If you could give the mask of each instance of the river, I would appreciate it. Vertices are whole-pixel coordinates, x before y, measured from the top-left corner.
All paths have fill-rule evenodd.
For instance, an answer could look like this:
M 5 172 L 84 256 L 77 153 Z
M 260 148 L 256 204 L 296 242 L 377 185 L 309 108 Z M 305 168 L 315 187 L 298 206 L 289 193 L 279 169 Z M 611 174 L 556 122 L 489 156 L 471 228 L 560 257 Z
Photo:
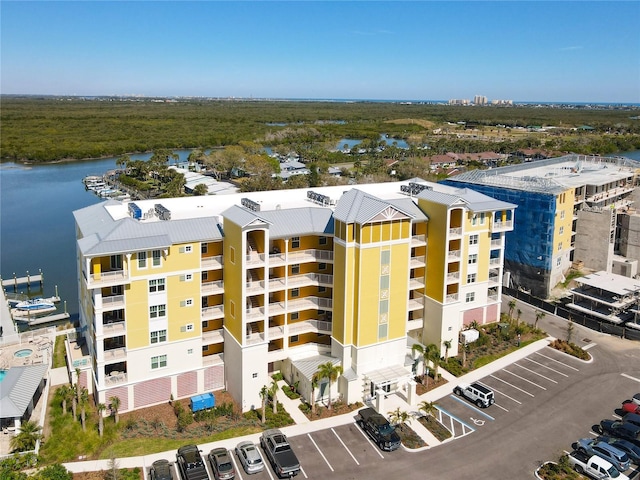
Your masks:
M 109 158 L 40 165 L 26 165 L 8 162 L 0 164 L 0 276 L 5 279 L 24 276 L 27 271 L 34 275 L 41 269 L 45 276 L 44 289 L 36 293 L 46 296 L 53 296 L 57 292 L 66 305 L 72 320 L 78 319 L 78 291 L 76 273 L 75 227 L 72 211 L 103 201 L 93 193 L 85 190 L 82 179 L 89 175 L 101 175 L 116 167 L 116 157 Z M 640 150 L 619 154 L 640 161 Z M 190 150 L 176 151 L 183 161 L 188 157 Z M 148 159 L 150 154 L 131 155 L 133 159 Z M 25 286 L 18 291 L 27 292 Z M 11 286 L 7 291 L 12 292 Z

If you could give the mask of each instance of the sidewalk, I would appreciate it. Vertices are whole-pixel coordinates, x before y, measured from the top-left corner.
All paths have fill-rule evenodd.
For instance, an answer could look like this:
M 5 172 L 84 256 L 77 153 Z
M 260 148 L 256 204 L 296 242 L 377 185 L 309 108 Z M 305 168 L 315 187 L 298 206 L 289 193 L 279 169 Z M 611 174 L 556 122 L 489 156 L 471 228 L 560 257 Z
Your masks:
M 413 417 L 419 415 L 418 406 L 422 401 L 434 402 L 452 393 L 454 386 L 460 383 L 471 383 L 495 372 L 547 346 L 553 339 L 549 337 L 528 345 L 487 365 L 458 378 L 443 370 L 439 373 L 447 379 L 448 383 L 417 397 L 415 404 L 408 404 L 403 396 L 397 393 L 389 395 L 385 401 L 385 414 L 398 408 L 402 411 L 407 411 Z M 281 390 L 284 381 L 277 382 L 280 388 L 276 395 L 278 400 L 296 423 L 281 429 L 287 436 L 295 436 L 329 428 L 350 424 L 354 421 L 355 412 L 322 419 L 311 422 L 299 409 L 300 399 L 290 400 Z M 146 475 L 146 469 L 157 459 L 167 459 L 171 461 L 175 458 L 175 450 L 138 457 L 117 458 L 118 468 L 126 468 L 143 467 Z M 240 441 L 248 440 L 258 444 L 260 433 L 198 445 L 205 455 L 213 448 L 222 447 L 233 450 Z M 68 463 L 64 464 L 65 468 L 73 473 L 104 470 L 108 469 L 110 460 L 93 460 Z M 441 444 L 418 420 L 414 418 L 409 425 L 425 442 L 429 446 L 412 451 L 419 451 Z

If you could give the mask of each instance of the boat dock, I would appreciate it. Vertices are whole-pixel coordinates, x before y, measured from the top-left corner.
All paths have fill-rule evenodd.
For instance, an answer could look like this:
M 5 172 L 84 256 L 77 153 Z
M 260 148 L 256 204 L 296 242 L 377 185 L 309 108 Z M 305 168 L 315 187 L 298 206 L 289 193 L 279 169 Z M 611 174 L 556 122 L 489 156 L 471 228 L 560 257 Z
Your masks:
M 70 314 L 66 312 L 63 313 L 34 318 L 29 321 L 29 326 L 40 325 L 52 322 L 69 319 L 70 318 Z
M 28 270 L 25 277 L 17 277 L 14 272 L 13 278 L 9 279 L 2 279 L 1 284 L 3 288 L 13 286 L 15 292 L 18 288 L 18 286 L 27 285 L 28 288 L 33 284 L 37 284 L 42 287 L 44 280 L 44 275 L 40 269 L 39 273 L 35 275 L 30 275 Z

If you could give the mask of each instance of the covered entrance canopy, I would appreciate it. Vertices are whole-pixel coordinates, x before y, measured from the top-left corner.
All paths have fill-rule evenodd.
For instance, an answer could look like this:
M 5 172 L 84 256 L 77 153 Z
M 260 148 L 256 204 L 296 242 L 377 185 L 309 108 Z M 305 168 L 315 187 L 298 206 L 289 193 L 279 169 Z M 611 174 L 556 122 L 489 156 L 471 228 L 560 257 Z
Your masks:
M 376 396 L 376 390 L 380 389 L 388 393 L 397 390 L 397 386 L 408 382 L 414 375 L 401 365 L 391 365 L 380 369 L 368 372 L 364 376 L 370 383 L 370 394 L 372 398 Z

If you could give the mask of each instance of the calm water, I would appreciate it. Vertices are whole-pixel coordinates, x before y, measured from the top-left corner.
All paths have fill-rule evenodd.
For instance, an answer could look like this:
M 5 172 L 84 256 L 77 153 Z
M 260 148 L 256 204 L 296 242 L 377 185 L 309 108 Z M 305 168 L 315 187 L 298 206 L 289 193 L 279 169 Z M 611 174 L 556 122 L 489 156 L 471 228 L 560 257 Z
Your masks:
M 38 293 L 44 296 L 54 296 L 56 284 L 61 298 L 67 301 L 67 310 L 73 319 L 77 319 L 78 311 L 75 242 L 73 211 L 103 201 L 91 192 L 85 190 L 82 180 L 86 175 L 100 175 L 116 167 L 116 157 L 106 159 L 81 161 L 48 165 L 25 166 L 13 163 L 0 163 L 0 276 L 5 279 L 13 277 L 14 273 L 18 276 L 24 276 L 27 270 L 34 275 L 41 268 L 45 276 L 44 290 Z M 640 161 L 640 150 L 620 154 Z M 177 151 L 182 161 L 188 157 L 190 150 Z M 136 155 L 131 158 L 147 159 L 151 155 Z M 21 291 L 27 291 L 25 286 Z

